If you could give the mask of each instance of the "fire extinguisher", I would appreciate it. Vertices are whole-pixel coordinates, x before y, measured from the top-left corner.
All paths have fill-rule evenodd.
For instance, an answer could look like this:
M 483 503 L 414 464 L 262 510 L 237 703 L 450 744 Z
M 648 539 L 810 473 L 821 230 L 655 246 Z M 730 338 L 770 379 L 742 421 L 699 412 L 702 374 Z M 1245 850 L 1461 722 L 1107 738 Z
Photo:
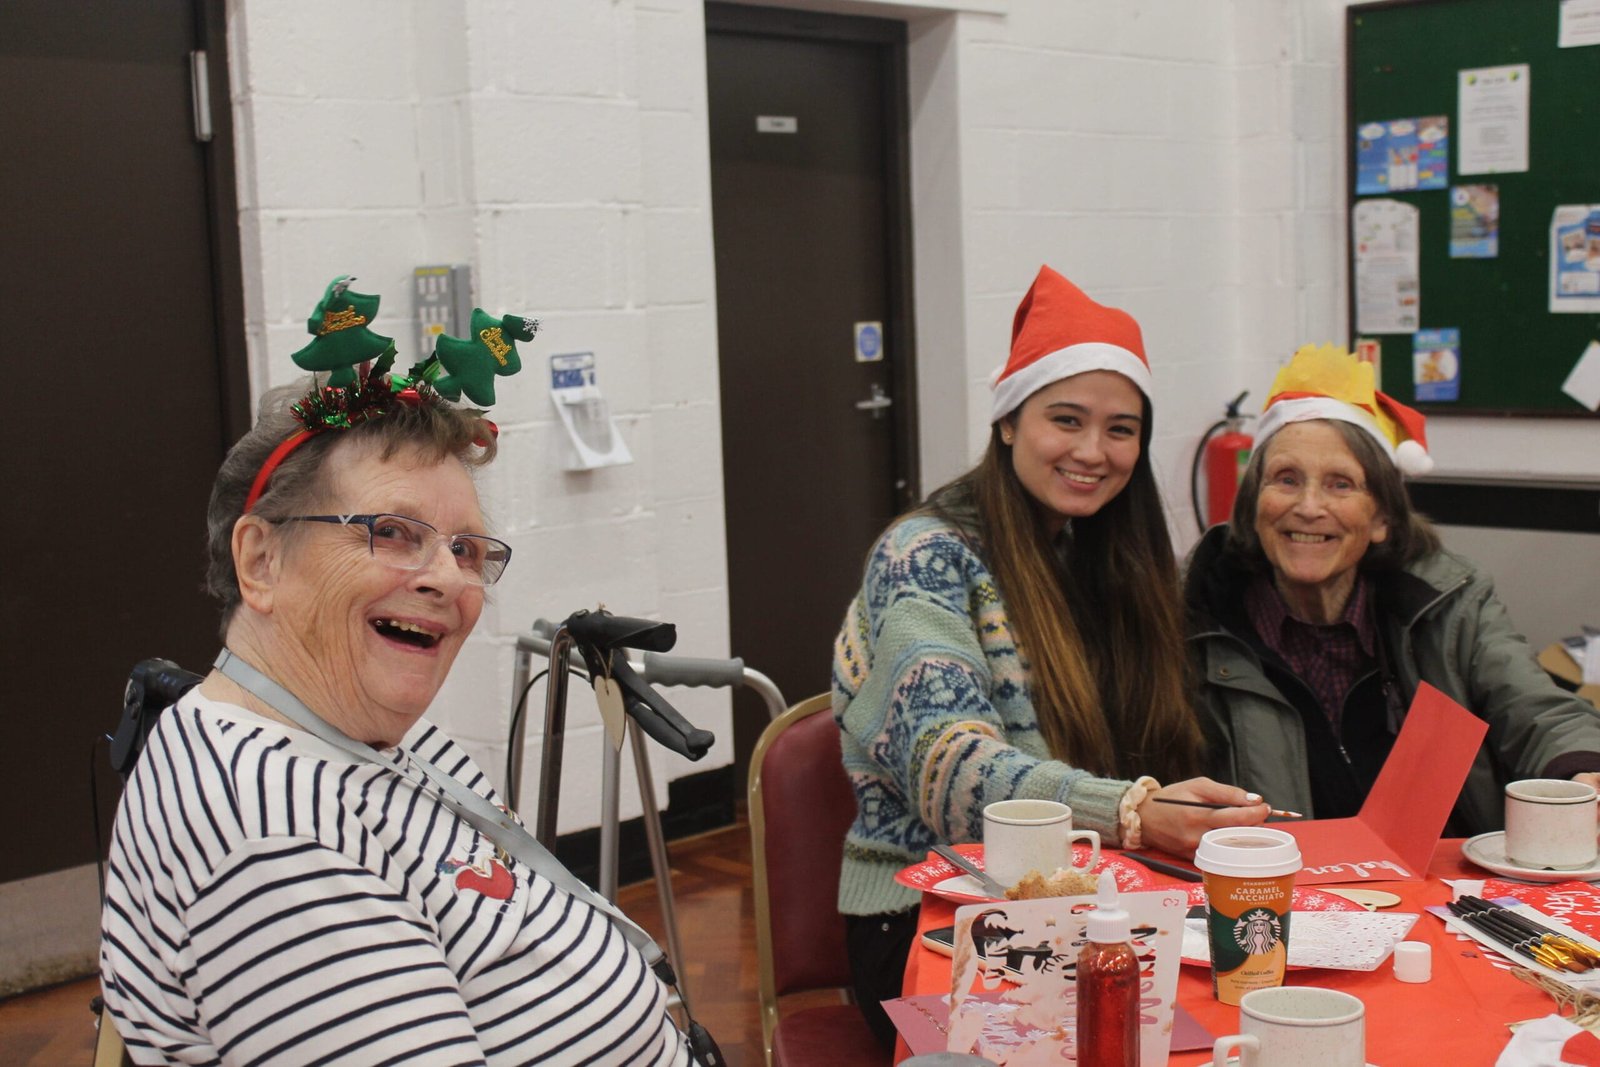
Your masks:
M 1227 405 L 1225 418 L 1211 425 L 1202 436 L 1195 452 L 1191 472 L 1191 495 L 1194 513 L 1200 532 L 1204 533 L 1208 526 L 1228 521 L 1232 510 L 1239 482 L 1248 463 L 1253 445 L 1253 438 L 1242 430 L 1249 416 L 1241 414 L 1239 408 L 1249 392 L 1244 390 Z M 1205 508 L 1201 507 L 1199 489 L 1199 473 L 1203 461 L 1205 469 L 1206 493 Z

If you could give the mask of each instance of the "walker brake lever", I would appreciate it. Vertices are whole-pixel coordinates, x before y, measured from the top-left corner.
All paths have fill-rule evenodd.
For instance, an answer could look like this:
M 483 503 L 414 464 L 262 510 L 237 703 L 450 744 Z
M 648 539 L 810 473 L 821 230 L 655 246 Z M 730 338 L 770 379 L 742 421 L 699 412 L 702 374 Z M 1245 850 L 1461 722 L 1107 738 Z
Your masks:
M 691 760 L 698 760 L 705 756 L 715 742 L 714 734 L 688 722 L 657 692 L 636 674 L 620 652 L 612 652 L 611 677 L 623 690 L 626 711 L 645 733 L 667 748 Z

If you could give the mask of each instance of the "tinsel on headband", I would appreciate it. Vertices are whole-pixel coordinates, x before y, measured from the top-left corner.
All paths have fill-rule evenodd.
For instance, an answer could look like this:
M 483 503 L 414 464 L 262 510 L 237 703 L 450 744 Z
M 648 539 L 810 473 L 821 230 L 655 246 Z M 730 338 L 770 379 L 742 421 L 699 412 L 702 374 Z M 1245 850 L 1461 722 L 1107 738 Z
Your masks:
M 317 434 L 346 430 L 394 411 L 398 405 L 440 405 L 464 396 L 482 408 L 495 403 L 494 378 L 514 374 L 522 368 L 515 342 L 533 340 L 539 321 L 518 314 L 495 318 L 474 307 L 471 319 L 472 337 L 461 339 L 441 334 L 434 353 L 404 376 L 392 372 L 396 351 L 392 339 L 373 332 L 368 326 L 376 316 L 380 297 L 349 290 L 354 276 L 340 276 L 330 283 L 306 324 L 314 339 L 290 358 L 304 370 L 328 373 L 328 378 L 289 408 L 303 428 L 279 444 L 257 474 L 243 509 L 248 513 L 264 491 L 273 471 L 297 448 Z

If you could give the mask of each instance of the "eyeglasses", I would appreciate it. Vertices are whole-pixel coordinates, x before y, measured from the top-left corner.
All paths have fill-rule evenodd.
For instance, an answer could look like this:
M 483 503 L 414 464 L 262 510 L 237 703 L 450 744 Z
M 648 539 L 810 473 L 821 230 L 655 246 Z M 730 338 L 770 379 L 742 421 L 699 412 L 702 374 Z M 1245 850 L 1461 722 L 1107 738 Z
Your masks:
M 406 571 L 421 570 L 432 559 L 441 543 L 447 543 L 466 581 L 475 585 L 492 586 L 500 579 L 512 555 L 510 546 L 496 538 L 477 534 L 442 534 L 427 522 L 397 514 L 352 514 L 291 516 L 279 521 L 332 523 L 344 526 L 360 526 L 366 528 L 371 556 L 387 566 Z

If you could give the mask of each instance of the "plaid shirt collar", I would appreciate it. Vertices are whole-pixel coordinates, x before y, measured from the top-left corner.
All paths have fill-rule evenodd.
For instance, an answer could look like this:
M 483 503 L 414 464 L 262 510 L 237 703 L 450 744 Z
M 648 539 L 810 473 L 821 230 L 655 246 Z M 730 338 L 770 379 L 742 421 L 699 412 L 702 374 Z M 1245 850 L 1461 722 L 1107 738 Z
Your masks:
M 1377 633 L 1373 612 L 1367 608 L 1371 595 L 1366 577 L 1358 572 L 1354 586 L 1339 620 L 1322 626 L 1293 618 L 1269 576 L 1257 576 L 1246 589 L 1245 605 L 1249 620 L 1264 644 L 1281 658 L 1313 691 L 1337 729 L 1346 693 L 1375 657 Z

